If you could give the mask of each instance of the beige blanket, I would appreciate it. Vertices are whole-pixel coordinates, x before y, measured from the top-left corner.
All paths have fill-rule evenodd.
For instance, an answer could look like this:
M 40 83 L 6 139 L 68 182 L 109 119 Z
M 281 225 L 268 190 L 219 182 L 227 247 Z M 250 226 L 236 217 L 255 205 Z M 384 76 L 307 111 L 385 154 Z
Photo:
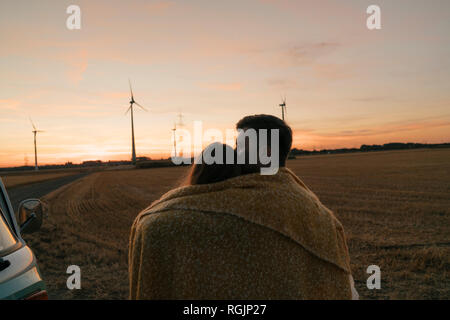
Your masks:
M 214 184 L 183 187 L 168 192 L 137 216 L 131 231 L 129 254 L 130 298 L 136 299 L 351 299 L 349 256 L 342 225 L 335 217 L 302 182 L 288 169 L 282 167 L 276 175 L 268 176 L 257 174 L 245 175 Z

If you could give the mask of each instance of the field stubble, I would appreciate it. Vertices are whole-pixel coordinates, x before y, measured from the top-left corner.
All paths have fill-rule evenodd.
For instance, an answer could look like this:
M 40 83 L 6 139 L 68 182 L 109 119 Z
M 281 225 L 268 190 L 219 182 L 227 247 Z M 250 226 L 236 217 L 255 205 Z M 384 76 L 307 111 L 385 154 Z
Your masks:
M 450 299 L 450 149 L 363 153 L 340 155 L 311 156 L 289 161 L 288 165 L 319 197 L 323 203 L 333 210 L 343 224 L 347 234 L 353 273 L 358 291 L 362 299 Z M 187 167 L 174 167 L 139 170 L 124 170 L 96 172 L 57 190 L 42 199 L 50 212 L 40 232 L 26 237 L 37 256 L 41 270 L 47 283 L 51 298 L 70 299 L 120 299 L 128 296 L 127 250 L 130 227 L 137 213 L 181 182 L 187 171 Z M 82 289 L 70 291 L 66 287 L 67 267 L 73 264 L 81 267 Z M 366 286 L 367 267 L 374 264 L 381 268 L 381 290 L 368 290 Z

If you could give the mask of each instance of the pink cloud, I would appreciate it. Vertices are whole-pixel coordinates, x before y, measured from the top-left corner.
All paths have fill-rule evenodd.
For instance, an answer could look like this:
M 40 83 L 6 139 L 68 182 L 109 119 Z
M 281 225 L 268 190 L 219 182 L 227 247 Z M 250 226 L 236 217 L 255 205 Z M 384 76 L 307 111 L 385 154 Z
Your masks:
M 233 82 L 235 83 L 215 83 L 201 84 L 201 86 L 206 88 L 221 91 L 238 91 L 242 89 L 242 84 L 237 82 Z
M 69 80 L 70 81 L 76 84 L 81 81 L 86 70 L 88 65 L 87 51 L 84 49 L 80 49 L 82 50 L 75 51 L 61 57 L 62 61 L 67 65 L 68 69 L 66 72 L 66 74 Z
M 19 105 L 20 105 L 20 101 L 19 100 L 11 99 L 0 99 L 0 111 L 3 110 L 16 110 Z
M 174 6 L 174 2 L 170 1 L 156 1 L 158 2 L 154 2 L 147 4 L 146 5 L 147 10 L 152 14 L 161 14 L 167 12 L 169 8 L 173 7 Z
M 321 78 L 325 78 L 331 80 L 335 80 L 349 77 L 352 75 L 350 67 L 346 67 L 342 65 L 328 63 L 326 64 L 314 64 L 312 68 L 314 72 L 317 76 Z

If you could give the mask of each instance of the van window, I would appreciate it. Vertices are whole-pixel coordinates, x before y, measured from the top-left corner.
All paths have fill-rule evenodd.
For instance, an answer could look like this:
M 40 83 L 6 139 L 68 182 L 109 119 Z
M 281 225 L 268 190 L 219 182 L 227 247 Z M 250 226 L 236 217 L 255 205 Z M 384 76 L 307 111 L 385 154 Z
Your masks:
M 17 241 L 15 237 L 11 231 L 8 225 L 5 220 L 5 217 L 1 208 L 0 209 L 0 253 L 3 251 L 7 250 L 13 246 L 17 243 Z

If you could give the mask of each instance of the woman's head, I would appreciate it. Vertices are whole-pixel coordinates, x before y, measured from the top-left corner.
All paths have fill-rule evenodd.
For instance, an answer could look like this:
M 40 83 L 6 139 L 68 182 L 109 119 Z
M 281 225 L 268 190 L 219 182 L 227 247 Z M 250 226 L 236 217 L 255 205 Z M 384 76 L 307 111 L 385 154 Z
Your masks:
M 235 150 L 231 147 L 225 144 L 219 143 L 213 143 L 204 149 L 201 154 L 196 160 L 192 166 L 187 181 L 187 185 L 205 184 L 219 182 L 240 175 L 240 168 L 236 163 L 236 157 Z

